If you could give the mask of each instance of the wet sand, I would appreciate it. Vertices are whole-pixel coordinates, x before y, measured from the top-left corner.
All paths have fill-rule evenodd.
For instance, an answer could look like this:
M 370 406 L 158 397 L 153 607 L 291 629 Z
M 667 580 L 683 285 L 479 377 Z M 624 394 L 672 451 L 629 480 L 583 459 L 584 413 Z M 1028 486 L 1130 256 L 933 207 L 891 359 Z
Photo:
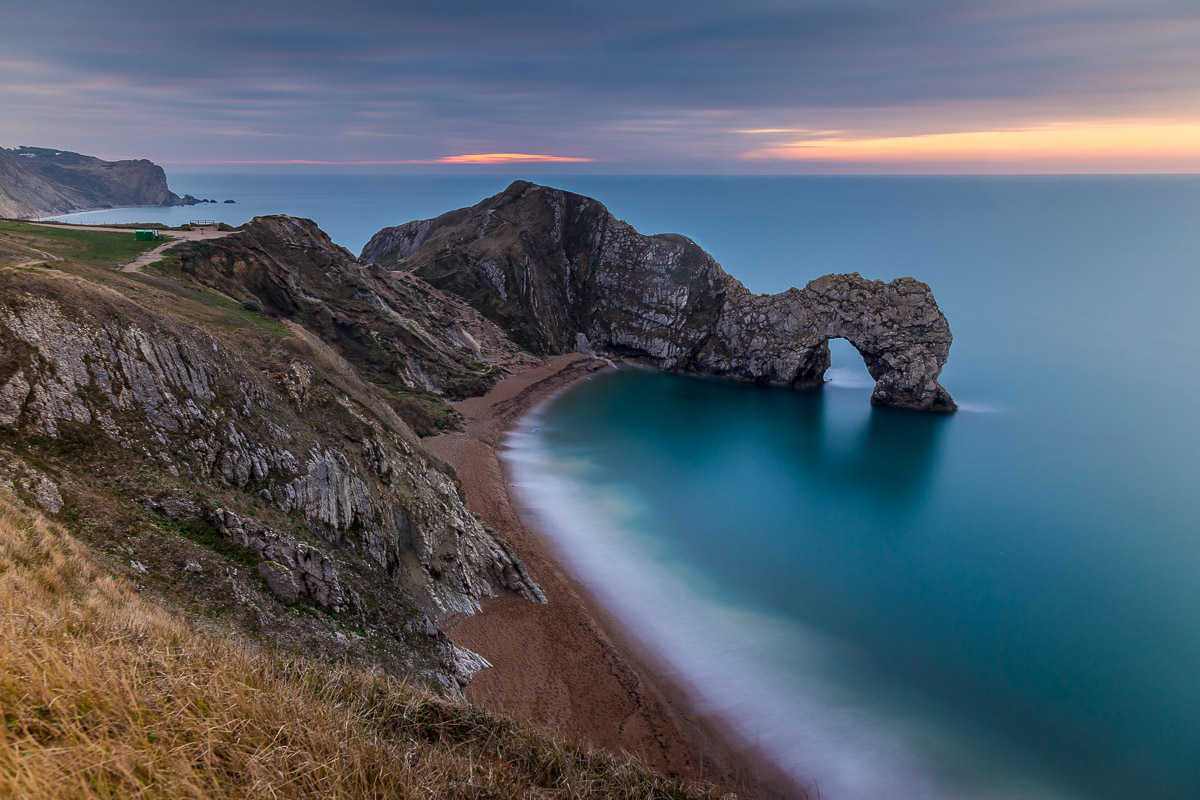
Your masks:
M 639 652 L 587 591 L 556 562 L 550 542 L 524 520 L 496 452 L 506 429 L 525 411 L 571 383 L 608 367 L 608 362 L 576 354 L 555 357 L 505 379 L 484 396 L 454 404 L 464 417 L 463 430 L 423 440 L 426 447 L 456 468 L 469 506 L 513 546 L 549 599 L 545 606 L 514 597 L 484 600 L 484 613 L 463 620 L 447 632 L 455 642 L 485 656 L 494 666 L 477 674 L 466 692 L 471 702 L 527 723 L 550 734 L 636 756 L 665 774 L 692 780 L 705 780 L 745 798 L 803 797 L 799 789 L 749 752 L 740 751 L 720 734 L 720 724 L 689 711 L 685 693 Z

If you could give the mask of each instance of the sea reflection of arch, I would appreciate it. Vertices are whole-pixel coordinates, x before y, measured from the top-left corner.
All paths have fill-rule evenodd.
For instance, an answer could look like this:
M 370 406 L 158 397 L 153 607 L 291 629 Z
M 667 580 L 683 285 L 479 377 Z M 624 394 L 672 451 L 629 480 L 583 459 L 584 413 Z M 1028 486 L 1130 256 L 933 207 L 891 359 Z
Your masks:
M 788 420 L 786 431 L 780 431 L 803 473 L 800 477 L 818 487 L 833 487 L 849 480 L 872 496 L 895 505 L 897 510 L 917 509 L 924 500 L 937 466 L 940 440 L 945 426 L 953 423 L 950 416 L 918 413 L 884 406 L 868 406 L 860 419 L 837 420 L 841 401 L 852 402 L 854 410 L 862 408 L 861 396 L 870 394 L 870 387 L 846 389 L 823 384 L 813 388 L 777 393 L 770 402 L 791 407 L 778 409 L 778 419 Z M 824 359 L 826 370 L 832 363 L 832 357 Z M 847 430 L 847 426 L 857 426 L 857 430 Z

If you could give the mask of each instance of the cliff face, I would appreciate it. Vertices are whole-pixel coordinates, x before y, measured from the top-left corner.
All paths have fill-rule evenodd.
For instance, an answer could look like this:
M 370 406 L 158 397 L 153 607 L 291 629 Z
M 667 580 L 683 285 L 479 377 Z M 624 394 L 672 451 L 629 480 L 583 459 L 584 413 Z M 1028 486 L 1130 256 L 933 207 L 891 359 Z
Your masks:
M 887 283 L 862 279 L 858 274 L 830 275 L 776 295 L 755 295 L 721 269 L 715 260 L 687 237 L 670 234 L 646 236 L 614 217 L 595 200 L 555 189 L 519 182 L 474 207 L 380 231 L 364 248 L 362 257 L 383 266 L 411 271 L 437 287 L 461 296 L 536 353 L 554 353 L 586 348 L 644 360 L 661 369 L 719 375 L 785 386 L 819 385 L 830 362 L 828 339 L 844 337 L 858 349 L 876 383 L 872 403 L 928 410 L 953 411 L 956 405 L 937 381 L 953 338 L 928 286 L 909 277 Z
M 41 270 L 0 270 L 0 479 L 28 502 L 55 514 L 147 588 L 194 614 L 233 622 L 254 635 L 308 652 L 340 654 L 425 679 L 454 693 L 484 661 L 452 645 L 439 630 L 439 622 L 478 610 L 480 597 L 508 592 L 539 602 L 545 599 L 510 548 L 464 507 L 453 472 L 427 451 L 396 410 L 405 393 L 452 386 L 474 370 L 482 384 L 510 358 L 525 358 L 490 321 L 415 279 L 360 266 L 308 221 L 272 217 L 220 242 L 190 244 L 168 275 L 130 277 L 68 263 Z M 350 358 L 382 351 L 381 364 L 395 370 L 377 381 Z M 243 309 L 243 298 L 263 303 L 262 313 Z M 275 308 L 290 311 L 291 323 L 271 318 Z
M 75 153 L 44 148 L 22 147 L 15 150 L 0 149 L 0 217 L 36 217 L 95 208 L 131 206 L 177 206 L 183 202 L 169 190 L 163 168 L 143 159 L 111 162 Z
M 397 394 L 394 407 L 411 425 L 428 434 L 439 423 L 438 412 L 449 412 L 439 398 L 454 400 L 485 393 L 501 375 L 537 360 L 514 344 L 499 327 L 459 298 L 437 290 L 414 275 L 363 263 L 335 243 L 310 220 L 276 216 L 253 219 L 237 236 L 177 247 L 173 269 L 180 277 L 197 282 L 235 298 L 257 302 L 267 313 L 303 324 L 374 383 Z

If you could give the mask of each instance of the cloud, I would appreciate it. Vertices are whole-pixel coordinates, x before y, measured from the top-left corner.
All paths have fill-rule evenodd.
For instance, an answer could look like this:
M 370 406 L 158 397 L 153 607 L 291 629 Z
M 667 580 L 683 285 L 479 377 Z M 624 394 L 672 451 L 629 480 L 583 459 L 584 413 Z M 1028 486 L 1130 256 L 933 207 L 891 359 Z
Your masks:
M 120 12 L 82 0 L 0 3 L 0 143 L 47 141 L 98 154 L 131 152 L 170 161 L 317 161 L 481 165 L 495 161 L 446 161 L 444 154 L 586 153 L 591 161 L 509 161 L 504 163 L 596 165 L 594 169 L 704 171 L 775 163 L 798 169 L 813 159 L 740 157 L 799 139 L 879 139 L 1044 127 L 1063 120 L 1084 126 L 1131 119 L 1178 119 L 1200 104 L 1200 7 L 1192 0 L 755 0 L 611 0 L 603 4 L 468 0 L 348 0 L 334 9 L 319 0 L 209 0 L 202 13 L 186 13 L 160 0 L 124 0 Z M 210 131 L 247 131 L 244 137 L 210 135 Z M 747 146 L 744 130 L 764 140 Z
M 412 163 L 474 164 L 544 163 L 580 163 L 591 162 L 596 159 L 580 157 L 569 157 L 550 155 L 536 155 L 516 153 L 488 153 L 486 154 L 471 154 L 448 156 L 430 160 Z

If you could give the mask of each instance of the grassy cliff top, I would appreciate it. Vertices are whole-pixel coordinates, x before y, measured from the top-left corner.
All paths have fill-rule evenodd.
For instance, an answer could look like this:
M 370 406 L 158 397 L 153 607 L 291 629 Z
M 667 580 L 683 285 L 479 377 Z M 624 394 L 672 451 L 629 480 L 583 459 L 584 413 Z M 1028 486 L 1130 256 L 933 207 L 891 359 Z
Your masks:
M 129 583 L 106 572 L 63 528 L 0 490 L 0 743 L 0 796 L 52 798 L 246 798 L 251 797 L 334 798 L 683 798 L 708 796 L 703 788 L 688 788 L 622 759 L 547 740 L 501 718 L 438 697 L 378 673 L 279 657 L 232 638 L 202 634 L 147 600 Z
M 107 267 L 123 264 L 160 245 L 162 241 L 136 241 L 132 228 L 128 233 L 109 231 L 97 231 L 80 228 L 42 226 L 13 221 L 0 221 L 0 267 L 62 259 L 74 261 L 90 266 Z

